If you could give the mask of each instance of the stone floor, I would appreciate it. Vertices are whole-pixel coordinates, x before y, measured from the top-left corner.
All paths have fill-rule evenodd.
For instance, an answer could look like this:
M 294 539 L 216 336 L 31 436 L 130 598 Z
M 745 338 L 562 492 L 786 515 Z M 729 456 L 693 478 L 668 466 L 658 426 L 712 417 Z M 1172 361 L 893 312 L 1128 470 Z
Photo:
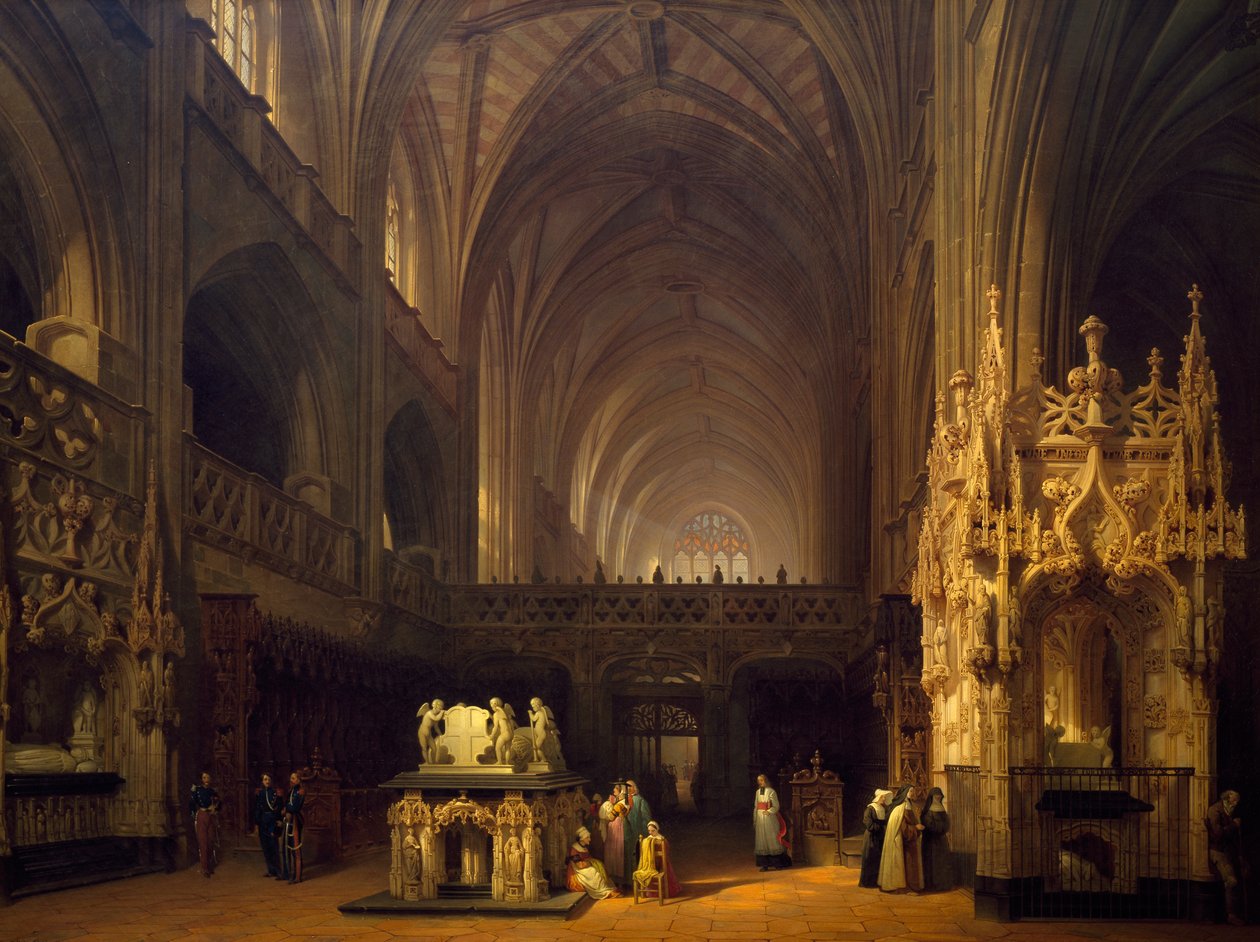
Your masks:
M 664 905 L 619 899 L 583 905 L 570 920 L 480 916 L 342 916 L 336 905 L 385 889 L 386 856 L 379 853 L 333 867 L 311 867 L 304 884 L 293 886 L 260 877 L 262 863 L 244 856 L 228 860 L 211 880 L 203 879 L 195 868 L 22 899 L 9 908 L 0 908 L 0 942 L 199 940 L 206 942 L 303 942 L 405 940 L 488 942 L 495 939 L 588 942 L 607 940 L 916 940 L 920 942 L 1003 939 L 1055 942 L 1059 940 L 1179 940 L 1183 942 L 1260 939 L 1260 926 L 1241 928 L 1186 923 L 1042 922 L 999 924 L 974 920 L 971 899 L 959 892 L 919 896 L 889 895 L 856 887 L 857 871 L 838 868 L 800 868 L 762 874 L 751 865 L 751 835 L 740 821 L 677 823 L 669 833 L 685 895 Z

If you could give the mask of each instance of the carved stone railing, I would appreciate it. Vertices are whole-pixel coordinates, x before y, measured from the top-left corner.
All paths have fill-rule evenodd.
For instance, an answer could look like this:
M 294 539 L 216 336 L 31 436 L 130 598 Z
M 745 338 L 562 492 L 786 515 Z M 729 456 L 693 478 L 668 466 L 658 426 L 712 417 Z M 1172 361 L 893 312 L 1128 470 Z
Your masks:
M 298 158 L 266 116 L 270 109 L 264 97 L 250 94 L 213 46 L 214 35 L 201 20 L 191 20 L 188 32 L 186 89 L 190 106 L 207 119 L 235 151 L 250 188 L 261 186 L 287 211 L 290 224 L 302 242 L 318 250 L 314 252 L 344 288 L 356 292 L 360 277 L 362 246 L 353 232 L 353 219 L 338 212 L 316 183 L 318 171 Z
M 418 567 L 410 564 L 390 551 L 385 554 L 386 582 L 388 588 L 388 601 L 394 608 L 436 624 L 446 624 L 449 619 L 451 610 L 449 590 L 444 584 Z
M 0 337 L 0 444 L 11 445 L 39 463 L 49 465 L 139 499 L 144 491 L 142 458 L 143 432 L 147 411 L 126 403 L 24 345 Z
M 437 396 L 442 405 L 453 415 L 456 409 L 457 369 L 444 354 L 442 342 L 433 338 L 422 323 L 420 311 L 408 305 L 392 284 L 386 283 L 386 321 L 387 335 L 393 346 L 409 367 Z
M 618 584 L 467 585 L 452 588 L 452 624 L 459 626 L 487 626 L 702 627 L 782 626 L 791 628 L 853 626 L 860 620 L 858 593 L 851 587 L 808 585 Z
M 184 504 L 184 529 L 195 539 L 238 553 L 248 562 L 257 563 L 287 576 L 344 596 L 353 595 L 357 585 L 356 562 L 357 532 L 316 512 L 306 503 L 288 495 L 255 474 L 245 471 L 189 438 L 185 447 L 186 482 Z

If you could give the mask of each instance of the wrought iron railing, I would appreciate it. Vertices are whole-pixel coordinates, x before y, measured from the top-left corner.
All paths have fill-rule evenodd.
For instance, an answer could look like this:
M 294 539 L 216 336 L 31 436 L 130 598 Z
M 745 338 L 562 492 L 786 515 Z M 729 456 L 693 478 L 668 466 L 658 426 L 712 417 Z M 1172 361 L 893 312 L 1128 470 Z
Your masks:
M 1115 769 L 1017 767 L 1010 769 L 1011 860 L 1018 914 L 1025 918 L 1187 918 L 1189 911 L 1190 847 L 1189 804 L 1192 769 L 1123 768 Z

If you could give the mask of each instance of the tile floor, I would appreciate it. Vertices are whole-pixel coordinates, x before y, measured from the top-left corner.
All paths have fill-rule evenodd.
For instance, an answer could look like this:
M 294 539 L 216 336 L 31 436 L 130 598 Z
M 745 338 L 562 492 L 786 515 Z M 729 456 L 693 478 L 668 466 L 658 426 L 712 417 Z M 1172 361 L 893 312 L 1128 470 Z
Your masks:
M 752 864 L 751 836 L 742 820 L 719 822 L 680 822 L 669 829 L 677 871 L 686 895 L 675 901 L 634 904 L 626 898 L 582 905 L 570 919 L 478 916 L 342 916 L 336 905 L 385 889 L 386 856 L 380 852 L 336 866 L 310 868 L 304 884 L 293 886 L 261 877 L 261 858 L 231 857 L 209 881 L 193 868 L 27 898 L 0 910 L 0 942 L 162 942 L 185 939 L 206 942 L 385 942 L 396 939 L 430 942 L 491 942 L 498 939 L 579 942 L 603 940 L 914 940 L 922 942 L 1005 939 L 1039 942 L 1080 939 L 1126 942 L 1174 940 L 1185 942 L 1260 939 L 1260 926 L 1237 928 L 1202 924 L 1089 922 L 1028 922 L 1001 924 L 974 920 L 971 899 L 959 892 L 915 896 L 889 895 L 856 887 L 857 870 L 803 867 L 761 874 Z

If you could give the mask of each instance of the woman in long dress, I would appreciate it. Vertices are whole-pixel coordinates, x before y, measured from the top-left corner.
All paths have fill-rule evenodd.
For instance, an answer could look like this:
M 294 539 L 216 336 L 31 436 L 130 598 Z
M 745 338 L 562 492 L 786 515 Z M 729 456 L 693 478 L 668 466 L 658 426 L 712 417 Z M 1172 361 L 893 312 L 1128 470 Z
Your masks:
M 859 886 L 876 889 L 879 885 L 879 871 L 889 813 L 886 805 L 894 793 L 889 789 L 876 789 L 872 800 L 866 807 L 863 817 L 864 836 L 861 857 L 861 868 L 859 880 Z
M 929 890 L 945 890 L 953 888 L 953 881 L 950 851 L 947 834 L 949 829 L 949 816 L 943 805 L 943 791 L 937 786 L 930 790 L 921 818 L 923 843 L 922 850 L 925 888 Z
M 786 837 L 786 823 L 781 814 L 777 792 L 769 786 L 766 776 L 762 774 L 757 777 L 758 788 L 754 800 L 753 818 L 755 841 L 755 861 L 761 872 L 772 868 L 776 870 L 791 866 L 790 845 Z
M 879 887 L 888 892 L 923 889 L 920 833 L 924 830 L 913 803 L 914 791 L 906 787 L 899 794 L 905 794 L 904 800 L 893 808 L 889 815 L 879 871 Z
M 617 783 L 608 799 L 600 807 L 600 818 L 605 830 L 604 847 L 604 857 L 607 871 L 611 879 L 620 884 L 626 884 L 624 830 L 627 807 L 624 801 L 624 784 Z
M 644 885 L 641 881 L 653 880 L 661 872 L 655 865 L 652 852 L 652 845 L 655 840 L 661 840 L 665 846 L 665 880 L 668 898 L 676 898 L 680 893 L 681 887 L 675 876 L 669 851 L 669 843 L 661 833 L 657 821 L 649 821 L 647 826 L 648 834 L 640 841 L 639 864 L 633 876 L 636 883 Z M 645 890 L 640 894 L 646 897 L 654 897 L 656 893 L 655 885 L 649 890 Z
M 580 827 L 577 832 L 577 838 L 570 847 L 566 862 L 566 884 L 569 890 L 576 892 L 584 892 L 593 899 L 615 898 L 621 895 L 609 878 L 603 863 L 591 855 L 590 848 L 592 833 L 585 827 Z

